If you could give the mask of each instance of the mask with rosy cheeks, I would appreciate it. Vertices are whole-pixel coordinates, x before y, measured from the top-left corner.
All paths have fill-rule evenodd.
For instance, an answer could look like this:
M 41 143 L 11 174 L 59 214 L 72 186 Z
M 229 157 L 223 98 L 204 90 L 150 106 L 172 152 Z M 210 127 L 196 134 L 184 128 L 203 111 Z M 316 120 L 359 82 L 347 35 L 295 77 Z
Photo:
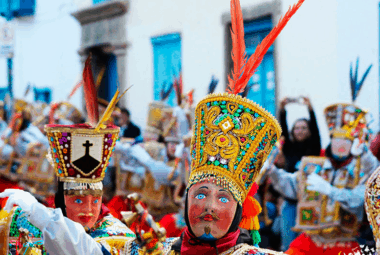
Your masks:
M 331 143 L 331 151 L 333 155 L 338 157 L 340 158 L 344 158 L 348 156 L 349 156 L 351 149 L 352 144 L 351 140 L 342 138 L 332 138 Z
M 203 240 L 213 241 L 221 238 L 227 234 L 234 219 L 237 208 L 237 201 L 235 200 L 230 192 L 217 185 L 210 180 L 210 182 L 206 181 L 195 184 L 188 190 L 188 215 L 190 227 L 195 236 Z
M 66 209 L 66 214 L 68 218 L 76 222 L 81 224 L 83 227 L 92 228 L 96 222 L 100 214 L 102 197 L 101 196 L 85 195 L 87 196 L 73 195 L 65 195 L 64 197 Z

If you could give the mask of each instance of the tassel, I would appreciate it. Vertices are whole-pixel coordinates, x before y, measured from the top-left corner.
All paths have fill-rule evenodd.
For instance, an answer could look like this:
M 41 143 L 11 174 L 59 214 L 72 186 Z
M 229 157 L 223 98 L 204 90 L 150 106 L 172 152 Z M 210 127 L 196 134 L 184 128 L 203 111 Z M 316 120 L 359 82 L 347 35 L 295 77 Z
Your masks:
M 241 221 L 239 225 L 239 227 L 249 230 L 258 230 L 260 229 L 258 217 L 257 216 L 261 213 L 262 209 L 258 201 L 253 197 L 256 193 L 258 188 L 258 186 L 255 182 L 254 184 L 251 188 L 243 204 L 242 220 Z
M 261 237 L 258 230 L 253 230 L 249 232 L 251 233 L 250 234 L 253 240 L 253 245 L 258 245 L 261 241 Z

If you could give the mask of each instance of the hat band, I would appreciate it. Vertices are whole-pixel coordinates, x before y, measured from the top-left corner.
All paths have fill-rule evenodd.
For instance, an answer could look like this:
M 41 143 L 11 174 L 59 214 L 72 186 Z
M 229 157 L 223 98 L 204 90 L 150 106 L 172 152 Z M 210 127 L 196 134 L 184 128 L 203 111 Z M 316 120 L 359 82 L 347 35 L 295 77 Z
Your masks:
M 90 183 L 84 183 L 68 182 L 64 182 L 63 185 L 63 189 L 66 190 L 103 190 L 103 186 L 102 182 Z

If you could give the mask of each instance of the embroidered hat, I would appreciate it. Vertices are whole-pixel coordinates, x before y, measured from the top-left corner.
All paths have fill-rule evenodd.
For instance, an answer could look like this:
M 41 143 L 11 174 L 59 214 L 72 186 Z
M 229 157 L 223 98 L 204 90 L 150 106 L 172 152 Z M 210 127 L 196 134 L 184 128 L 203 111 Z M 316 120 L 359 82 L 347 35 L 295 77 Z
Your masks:
M 85 124 L 67 125 L 45 125 L 45 129 L 50 145 L 50 155 L 51 161 L 54 166 L 55 172 L 60 181 L 64 182 L 64 190 L 71 190 L 102 189 L 102 185 L 101 181 L 103 180 L 116 142 L 119 134 L 119 127 L 104 124 L 110 119 L 115 106 L 119 99 L 120 99 L 118 90 L 99 121 L 99 112 L 95 86 L 93 80 L 91 68 L 91 54 L 86 61 L 83 74 L 85 98 L 89 122 Z
M 228 78 L 229 84 L 226 93 L 216 94 L 212 93 L 199 102 L 195 111 L 195 125 L 190 149 L 192 158 L 191 173 L 188 185 L 188 189 L 196 183 L 213 178 L 217 184 L 223 186 L 231 192 L 238 203 L 242 206 L 260 170 L 272 148 L 280 137 L 281 131 L 280 125 L 271 114 L 254 102 L 237 94 L 242 93 L 267 51 L 293 14 L 297 11 L 305 0 L 300 0 L 291 8 L 256 49 L 255 53 L 247 59 L 245 52 L 244 27 L 241 8 L 239 0 L 231 0 L 231 14 L 232 59 L 235 67 Z
M 357 106 L 350 104 L 340 103 L 331 105 L 325 108 L 324 112 L 330 136 L 337 138 L 346 138 L 352 140 L 357 137 L 359 137 L 363 129 L 366 127 L 367 123 L 365 116 L 368 113 Z

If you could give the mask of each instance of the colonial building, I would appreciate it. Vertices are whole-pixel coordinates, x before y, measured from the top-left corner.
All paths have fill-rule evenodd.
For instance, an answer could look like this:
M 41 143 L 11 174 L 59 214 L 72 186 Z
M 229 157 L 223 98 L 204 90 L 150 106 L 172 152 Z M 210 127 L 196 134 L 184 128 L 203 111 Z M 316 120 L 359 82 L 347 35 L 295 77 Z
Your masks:
M 10 21 L 14 28 L 15 38 L 15 52 L 13 61 L 14 95 L 21 97 L 28 82 L 41 87 L 51 87 L 53 101 L 64 100 L 78 79 L 83 63 L 90 51 L 94 55 L 94 74 L 104 73 L 99 95 L 108 100 L 119 85 L 123 89 L 133 85 L 122 103 L 131 110 L 133 121 L 144 128 L 148 102 L 159 99 L 160 90 L 172 82 L 174 77 L 182 73 L 185 92 L 195 88 L 195 103 L 206 94 L 212 74 L 220 80 L 217 91 L 225 91 L 227 76 L 232 67 L 230 54 L 231 42 L 229 32 L 230 18 L 230 0 L 208 0 L 178 1 L 168 0 L 154 1 L 142 0 L 134 1 L 112 0 L 40 0 L 36 2 L 34 15 L 16 18 Z M 324 107 L 335 102 L 350 101 L 349 67 L 351 62 L 356 66 L 356 59 L 360 57 L 359 78 L 369 65 L 373 65 L 356 103 L 371 110 L 374 121 L 372 126 L 377 130 L 379 113 L 379 46 L 379 1 L 373 0 L 362 1 L 348 0 L 307 0 L 292 19 L 264 58 L 263 62 L 251 82 L 252 88 L 247 96 L 275 114 L 279 100 L 285 96 L 296 97 L 302 95 L 309 96 L 315 109 L 323 140 L 323 146 L 327 146 L 328 136 L 323 113 Z M 240 0 L 242 6 L 245 23 L 247 54 L 252 54 L 257 46 L 279 19 L 296 0 Z M 307 116 L 306 107 L 297 105 L 289 105 L 289 125 L 297 118 Z M 0 86 L 7 86 L 7 60 L 0 59 Z M 82 96 L 79 92 L 71 101 L 81 107 Z M 168 103 L 175 104 L 173 94 Z

